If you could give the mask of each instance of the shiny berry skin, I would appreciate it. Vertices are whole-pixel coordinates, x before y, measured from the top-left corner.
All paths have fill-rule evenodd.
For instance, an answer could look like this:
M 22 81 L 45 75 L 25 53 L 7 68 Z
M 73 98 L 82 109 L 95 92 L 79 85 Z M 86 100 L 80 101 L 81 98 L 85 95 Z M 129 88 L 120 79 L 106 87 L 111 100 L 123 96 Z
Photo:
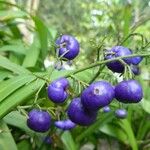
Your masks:
M 117 85 L 116 84 L 115 91 L 115 98 L 119 101 L 125 103 L 137 103 L 141 101 L 143 97 L 143 91 L 141 85 L 135 80 L 125 80 L 121 82 Z
M 117 109 L 115 112 L 115 116 L 120 119 L 123 119 L 127 117 L 127 111 L 124 109 Z
M 139 75 L 141 73 L 140 70 L 139 66 L 133 65 L 130 66 L 132 72 L 133 72 L 134 75 Z
M 73 122 L 77 124 L 82 126 L 86 126 L 90 125 L 95 122 L 97 114 L 97 112 L 91 112 L 85 109 L 82 104 L 81 101 L 81 99 L 79 98 L 74 98 L 68 107 L 68 111 L 67 111 L 69 119 Z
M 104 111 L 106 113 L 111 111 L 111 110 L 109 106 L 105 106 L 103 109 L 103 113 Z
M 109 54 L 106 54 L 105 59 L 107 60 L 123 56 L 131 55 L 132 53 L 132 51 L 125 47 L 121 46 L 115 46 L 110 50 L 106 52 Z M 124 65 L 119 61 L 114 61 L 110 62 L 106 64 L 108 68 L 114 72 L 121 73 L 125 72 L 124 71 Z M 131 58 L 125 58 L 123 59 L 127 64 L 131 64 L 131 60 L 132 62 Z
M 54 81 L 49 85 L 47 90 L 48 92 L 48 98 L 54 102 L 55 103 L 62 103 L 67 99 L 68 95 L 67 91 L 66 91 L 69 85 L 69 81 L 65 78 L 60 78 Z
M 51 117 L 48 112 L 39 110 L 38 109 L 34 109 L 32 110 L 28 113 L 28 117 L 29 117 L 27 120 L 27 126 L 31 129 L 37 132 L 45 132 L 49 130 L 51 123 Z
M 139 57 L 133 57 L 131 62 L 133 65 L 137 65 L 142 61 L 143 57 L 137 56 Z
M 69 60 L 71 60 L 75 58 L 79 53 L 80 46 L 78 42 L 73 36 L 69 35 L 63 35 L 56 40 L 56 45 L 60 48 L 57 48 L 59 56 L 63 55 L 64 53 L 65 55 L 63 57 Z M 67 52 L 65 51 L 70 50 Z
M 70 120 L 68 119 L 66 120 L 55 121 L 54 125 L 58 128 L 64 130 L 69 130 L 75 127 L 77 125 Z
M 114 95 L 114 90 L 113 86 L 109 83 L 105 81 L 100 81 L 96 82 L 92 84 L 83 91 L 81 95 L 81 101 L 84 107 L 89 110 L 94 110 L 94 111 L 98 110 L 98 109 L 108 105 L 113 100 L 115 93 Z
M 66 89 L 69 85 L 69 81 L 65 78 L 62 77 L 58 79 L 53 81 L 51 84 L 53 86 L 57 88 L 61 88 Z

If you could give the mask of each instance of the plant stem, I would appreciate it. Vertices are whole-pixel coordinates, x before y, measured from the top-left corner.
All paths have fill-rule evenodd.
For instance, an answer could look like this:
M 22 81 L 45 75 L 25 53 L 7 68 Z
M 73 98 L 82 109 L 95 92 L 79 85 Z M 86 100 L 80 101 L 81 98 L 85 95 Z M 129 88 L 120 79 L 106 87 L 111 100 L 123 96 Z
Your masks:
M 119 61 L 120 59 L 129 58 L 140 56 L 142 57 L 146 57 L 150 56 L 150 53 L 146 53 L 148 54 L 135 54 L 124 56 L 111 59 L 107 60 L 99 61 L 97 62 L 82 68 L 78 69 L 79 70 L 75 70 L 71 72 L 70 72 L 63 77 L 66 77 L 67 78 L 72 76 L 73 75 L 88 69 L 101 65 L 114 61 Z
M 93 81 L 95 81 L 97 77 L 98 77 L 100 73 L 104 68 L 105 66 L 104 65 L 100 67 L 99 68 L 97 72 L 94 76 L 89 82 L 90 85 Z

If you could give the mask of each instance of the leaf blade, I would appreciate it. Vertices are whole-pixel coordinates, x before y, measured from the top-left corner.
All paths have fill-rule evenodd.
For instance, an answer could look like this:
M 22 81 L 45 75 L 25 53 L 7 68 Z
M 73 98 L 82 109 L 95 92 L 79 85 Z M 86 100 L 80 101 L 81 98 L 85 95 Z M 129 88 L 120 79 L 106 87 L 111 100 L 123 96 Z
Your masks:
M 6 124 L 2 121 L 0 121 L 0 128 L 2 131 L 0 134 L 0 149 L 3 150 L 11 150 L 9 149 L 13 150 L 17 150 L 17 147 L 10 131 L 9 130 L 9 129 Z
M 35 76 L 27 75 L 19 75 L 21 76 L 14 77 L 8 80 L 3 82 L 1 86 L 0 84 L 0 102 L 6 98 L 8 96 L 16 90 L 27 83 L 29 83 L 36 79 L 36 78 Z
M 3 56 L 0 55 L 0 67 L 4 68 L 13 72 L 17 74 L 28 74 L 31 72 L 26 69 L 22 67 L 21 66 L 14 63 L 13 63 L 9 60 Z
M 45 82 L 46 81 L 40 80 L 38 78 L 38 82 L 37 84 L 37 80 L 32 82 L 29 84 L 25 86 L 24 86 L 5 99 L 5 100 L 0 103 L 0 118 L 2 118 L 18 105 L 23 104 L 21 103 L 26 102 L 24 101 L 28 99 L 27 98 L 33 94 L 42 86 L 44 86 Z

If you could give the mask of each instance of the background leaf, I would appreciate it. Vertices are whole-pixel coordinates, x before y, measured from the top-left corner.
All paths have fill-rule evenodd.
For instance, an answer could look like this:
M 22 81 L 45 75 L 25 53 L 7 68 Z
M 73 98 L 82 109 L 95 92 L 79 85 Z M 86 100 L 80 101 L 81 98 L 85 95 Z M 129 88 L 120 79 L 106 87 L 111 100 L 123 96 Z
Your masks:
M 64 145 L 66 150 L 77 150 L 77 145 L 75 144 L 70 132 L 68 131 L 64 131 L 62 135 L 61 134 L 61 139 Z
M 0 138 L 0 149 L 3 150 L 11 150 L 9 149 L 13 150 L 17 150 L 17 147 L 13 138 L 11 134 L 10 130 L 7 126 L 3 121 L 0 121 L 0 131 L 1 129 Z
M 38 33 L 39 38 L 41 47 L 41 56 L 42 60 L 45 58 L 48 52 L 48 29 L 41 19 L 35 16 L 34 15 L 33 19 L 35 23 L 36 28 Z
M 13 72 L 17 74 L 24 74 L 31 73 L 29 71 L 24 68 L 20 66 L 15 64 L 16 63 L 13 63 L 6 58 L 0 55 L 0 67 L 4 68 Z
M 39 58 L 40 50 L 40 44 L 38 38 L 36 36 L 38 35 L 35 34 L 33 43 L 32 44 L 29 49 L 28 49 L 25 57 L 23 62 L 23 66 L 26 67 L 34 67 L 36 64 Z
M 27 118 L 19 113 L 18 111 L 12 111 L 12 112 L 8 114 L 3 118 L 4 122 L 10 125 L 18 128 L 24 131 L 29 135 L 33 135 L 32 136 L 36 133 L 35 132 L 28 128 L 26 124 L 26 122 Z

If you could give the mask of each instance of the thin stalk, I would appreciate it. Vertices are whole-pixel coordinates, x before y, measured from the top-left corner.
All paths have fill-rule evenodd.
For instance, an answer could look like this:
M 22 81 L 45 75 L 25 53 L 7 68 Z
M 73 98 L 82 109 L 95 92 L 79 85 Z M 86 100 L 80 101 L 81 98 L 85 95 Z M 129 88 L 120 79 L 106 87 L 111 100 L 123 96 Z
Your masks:
M 66 77 L 67 78 L 72 76 L 73 75 L 88 69 L 101 65 L 114 61 L 120 61 L 120 59 L 129 58 L 140 56 L 142 57 L 146 57 L 150 56 L 150 53 L 146 53 L 148 54 L 135 54 L 124 56 L 111 59 L 107 60 L 99 61 L 97 62 L 82 68 L 75 70 L 71 72 L 70 72 L 63 77 Z

